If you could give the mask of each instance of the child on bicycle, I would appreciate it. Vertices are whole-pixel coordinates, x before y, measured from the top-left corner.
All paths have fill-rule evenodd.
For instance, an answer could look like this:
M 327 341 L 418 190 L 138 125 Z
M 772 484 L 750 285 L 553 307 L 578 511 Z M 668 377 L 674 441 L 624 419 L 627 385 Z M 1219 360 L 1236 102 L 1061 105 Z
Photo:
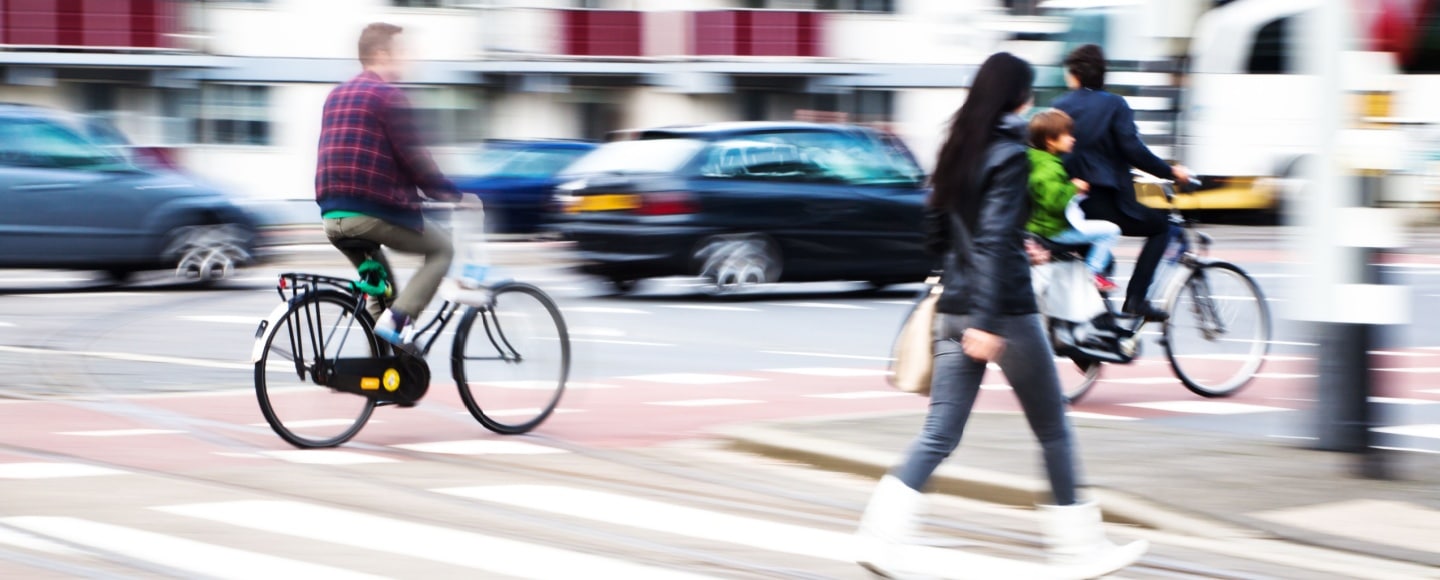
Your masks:
M 1076 245 L 1091 244 L 1085 262 L 1093 272 L 1097 287 L 1106 293 L 1118 288 L 1104 273 L 1112 259 L 1111 250 L 1120 236 L 1120 228 L 1112 222 L 1086 219 L 1080 205 L 1090 187 L 1084 180 L 1070 178 L 1059 156 L 1072 152 L 1076 139 L 1071 133 L 1074 122 L 1065 112 L 1053 109 L 1036 114 L 1029 123 L 1031 173 L 1028 179 L 1033 208 L 1026 228 L 1029 232 L 1058 243 Z

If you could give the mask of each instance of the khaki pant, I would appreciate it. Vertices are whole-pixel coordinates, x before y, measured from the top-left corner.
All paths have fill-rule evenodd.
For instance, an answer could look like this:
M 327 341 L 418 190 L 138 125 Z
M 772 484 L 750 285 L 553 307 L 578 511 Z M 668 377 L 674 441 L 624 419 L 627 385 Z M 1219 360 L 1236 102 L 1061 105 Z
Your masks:
M 424 255 L 424 263 L 401 291 L 394 272 L 383 250 L 371 256 L 384 265 L 398 294 L 391 307 L 414 319 L 429 305 L 451 265 L 454 253 L 448 231 L 434 223 L 427 221 L 423 233 L 367 216 L 323 220 L 326 237 L 333 242 L 342 239 L 362 239 L 377 242 L 383 246 L 403 253 Z M 383 300 L 370 300 L 367 308 L 377 321 L 387 306 Z M 365 254 L 358 252 L 342 252 L 357 268 L 366 258 Z

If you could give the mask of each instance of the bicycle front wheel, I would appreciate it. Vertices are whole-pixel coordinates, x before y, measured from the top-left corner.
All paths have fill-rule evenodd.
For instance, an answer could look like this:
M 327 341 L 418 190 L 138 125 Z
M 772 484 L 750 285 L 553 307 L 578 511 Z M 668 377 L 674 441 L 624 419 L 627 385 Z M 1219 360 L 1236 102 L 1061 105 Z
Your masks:
M 1263 365 L 1271 340 L 1271 317 L 1268 305 L 1257 283 L 1234 264 L 1216 262 L 1201 265 L 1192 270 L 1166 306 L 1171 316 L 1163 328 L 1164 343 L 1170 363 L 1177 376 L 1190 391 L 1205 397 L 1226 397 L 1232 395 L 1247 384 Z
M 266 421 L 283 440 L 299 448 L 320 448 L 340 445 L 355 436 L 370 418 L 375 403 L 370 398 L 329 388 L 316 382 L 337 357 L 358 358 L 381 356 L 381 344 L 373 332 L 368 313 L 354 311 L 354 298 L 339 292 L 319 291 L 302 297 L 260 337 L 264 347 L 255 365 L 254 377 L 258 402 Z
M 533 430 L 553 413 L 562 396 L 568 376 L 570 361 L 570 344 L 567 328 L 556 304 L 542 290 L 527 284 L 513 283 L 495 288 L 491 307 L 468 309 L 458 327 L 452 352 L 452 371 L 462 399 L 470 413 L 486 428 L 500 434 L 521 434 Z

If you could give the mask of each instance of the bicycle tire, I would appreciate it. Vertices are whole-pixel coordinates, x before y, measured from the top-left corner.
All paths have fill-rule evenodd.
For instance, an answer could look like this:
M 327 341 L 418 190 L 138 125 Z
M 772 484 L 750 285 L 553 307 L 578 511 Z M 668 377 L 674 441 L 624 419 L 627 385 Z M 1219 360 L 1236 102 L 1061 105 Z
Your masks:
M 379 340 L 374 333 L 369 314 L 362 310 L 357 313 L 354 308 L 354 297 L 339 291 L 322 290 L 308 293 L 291 302 L 291 306 L 256 340 L 263 341 L 263 349 L 255 362 L 255 383 L 257 400 L 263 415 L 274 432 L 286 442 L 299 448 L 324 448 L 338 446 L 350 440 L 364 427 L 374 410 L 375 403 L 373 399 L 357 395 L 349 395 L 365 400 L 360 405 L 360 412 L 353 422 L 337 435 L 323 438 L 311 438 L 304 436 L 287 426 L 275 408 L 266 374 L 266 364 L 276 350 L 272 347 L 277 337 L 288 341 L 290 329 L 302 324 L 310 326 L 306 313 L 307 309 L 313 305 L 323 303 L 335 305 L 358 322 L 362 337 L 368 344 L 371 356 L 381 356 L 383 351 Z M 320 388 L 313 381 L 313 371 L 308 384 Z M 282 334 L 281 328 L 288 329 Z
M 1176 376 L 1189 391 L 1206 398 L 1230 397 L 1248 384 L 1263 366 L 1268 353 L 1273 325 L 1268 303 L 1259 285 L 1242 269 L 1228 262 L 1208 262 L 1195 267 L 1167 301 L 1166 309 L 1171 315 L 1162 328 L 1163 341 L 1169 362 Z M 1222 273 L 1239 281 L 1237 288 L 1243 288 L 1256 305 L 1254 314 L 1255 336 L 1247 338 L 1216 339 L 1206 338 L 1211 344 L 1226 341 L 1250 344 L 1249 351 L 1240 355 L 1206 355 L 1180 351 L 1188 349 L 1177 346 L 1179 321 L 1190 315 L 1203 319 L 1202 309 L 1209 309 L 1212 316 L 1218 315 L 1219 302 L 1241 300 L 1241 296 L 1215 296 L 1209 276 Z M 1199 369 L 1182 362 L 1187 357 L 1217 360 L 1237 360 L 1241 363 L 1237 372 L 1224 380 L 1212 381 L 1201 377 Z M 1192 298 L 1192 306 L 1187 312 L 1179 306 L 1188 293 Z M 1206 295 L 1203 301 L 1197 297 L 1200 291 Z
M 532 431 L 553 414 L 561 399 L 569 376 L 571 351 L 568 330 L 559 308 L 549 296 L 533 285 L 522 283 L 509 283 L 493 288 L 492 306 L 468 308 L 458 326 L 452 348 L 452 373 L 462 400 L 472 416 L 486 428 L 496 433 L 508 435 L 522 434 Z M 507 295 L 519 301 L 522 296 L 531 298 L 543 308 L 554 327 L 555 339 L 558 343 L 559 366 L 546 376 L 553 376 L 554 388 L 538 406 L 524 408 L 525 414 L 516 409 L 494 409 L 489 413 L 475 395 L 466 365 L 468 360 L 502 360 L 507 364 L 519 365 L 524 363 L 524 355 L 515 350 L 512 337 L 507 336 L 499 321 L 499 309 L 512 300 Z M 481 321 L 486 333 L 483 340 L 496 350 L 497 357 L 471 359 L 467 355 L 477 320 Z M 521 389 L 544 393 L 548 391 L 550 380 L 541 378 L 539 386 L 524 385 Z M 507 416 L 521 415 L 524 420 L 506 421 L 500 412 L 507 411 Z M 486 345 L 482 344 L 476 348 L 485 349 Z
M 1060 381 L 1062 394 L 1068 403 L 1073 405 L 1089 393 L 1099 379 L 1103 365 L 1100 361 L 1082 361 L 1067 357 L 1068 361 L 1074 364 L 1079 375 L 1079 379 L 1071 387 L 1066 384 L 1067 375 L 1063 366 L 1065 363 L 1057 359 L 1057 375 Z

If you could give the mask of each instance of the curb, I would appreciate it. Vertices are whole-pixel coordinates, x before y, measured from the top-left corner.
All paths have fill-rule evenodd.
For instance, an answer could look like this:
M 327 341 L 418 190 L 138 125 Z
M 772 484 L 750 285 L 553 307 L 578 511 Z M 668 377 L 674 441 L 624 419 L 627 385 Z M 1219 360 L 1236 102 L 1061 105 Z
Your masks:
M 1216 553 L 1355 578 L 1440 578 L 1433 567 L 1420 563 L 1319 545 L 1253 528 L 1239 526 L 1178 511 L 1120 491 L 1092 486 L 1081 490 L 1099 503 L 1106 522 L 1137 526 L 1166 536 L 1166 541 Z M 797 434 L 778 428 L 752 425 L 723 429 L 716 432 L 731 449 L 809 465 L 814 467 L 878 479 L 900 460 L 900 453 L 884 452 L 826 439 Z M 1031 508 L 1049 487 L 1039 480 L 988 470 L 942 464 L 931 477 L 931 492 L 957 496 L 1021 508 Z
M 734 449 L 812 465 L 823 469 L 850 473 L 878 479 L 900 460 L 899 453 L 883 452 L 764 426 L 743 426 L 720 431 Z M 1113 523 L 1133 525 L 1165 532 L 1214 538 L 1259 537 L 1262 533 L 1175 511 L 1119 491 L 1091 486 L 1085 490 L 1101 504 L 1105 520 Z M 931 478 L 931 491 L 1018 507 L 1032 507 L 1048 490 L 1047 485 L 1039 480 L 990 470 L 942 464 Z

